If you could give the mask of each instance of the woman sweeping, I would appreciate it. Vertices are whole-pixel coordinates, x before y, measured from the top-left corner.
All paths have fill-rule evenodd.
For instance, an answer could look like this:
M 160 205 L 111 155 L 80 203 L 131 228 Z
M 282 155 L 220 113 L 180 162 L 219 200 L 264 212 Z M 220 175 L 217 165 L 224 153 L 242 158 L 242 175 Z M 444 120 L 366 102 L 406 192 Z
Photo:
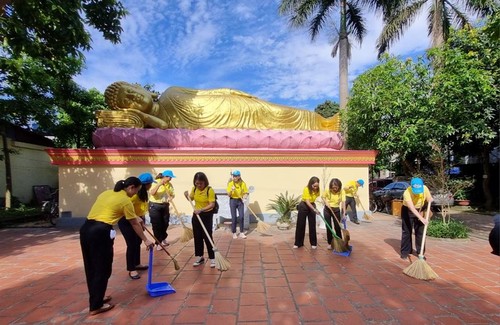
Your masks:
M 239 237 L 243 239 L 247 238 L 244 232 L 244 204 L 243 200 L 247 199 L 248 193 L 248 189 L 246 183 L 242 180 L 240 171 L 236 170 L 232 172 L 232 180 L 228 183 L 227 188 L 227 192 L 230 199 L 229 201 L 230 205 L 230 211 L 232 219 L 232 229 L 233 239 L 239 238 L 236 233 L 237 223 L 237 211 L 240 218 L 240 232 Z
M 330 227 L 326 229 L 327 240 L 328 244 L 327 248 L 332 250 L 332 244 L 333 236 L 329 229 L 332 228 L 335 232 L 338 237 L 342 238 L 342 235 L 340 225 L 341 219 L 340 221 L 341 211 L 343 212 L 342 219 L 345 219 L 345 203 L 346 199 L 345 192 L 342 188 L 342 182 L 336 178 L 332 178 L 329 184 L 329 188 L 324 192 L 322 196 L 324 200 L 325 205 L 323 214 L 324 212 L 325 221 Z M 334 217 L 337 221 L 333 223 L 333 228 L 332 227 L 332 221 Z
M 215 269 L 215 254 L 211 242 L 213 239 L 212 234 L 213 214 L 213 209 L 215 206 L 215 192 L 209 185 L 208 177 L 202 172 L 197 172 L 194 176 L 192 192 L 185 191 L 184 195 L 190 200 L 195 202 L 192 220 L 193 233 L 194 237 L 195 255 L 195 261 L 193 264 L 194 267 L 201 265 L 205 262 L 204 255 L 204 243 L 206 245 L 210 262 L 210 267 Z M 196 215 L 199 215 L 210 237 L 211 241 L 208 238 Z
M 140 279 L 140 275 L 137 271 L 149 269 L 147 265 L 141 265 L 140 260 L 140 248 L 142 241 L 140 237 L 136 233 L 130 222 L 124 217 L 119 220 L 118 225 L 121 232 L 126 242 L 127 247 L 126 252 L 126 258 L 127 270 L 131 279 Z M 148 191 L 151 187 L 154 181 L 152 175 L 148 173 L 143 173 L 137 177 L 141 180 L 142 186 L 138 192 L 131 198 L 134 208 L 135 213 L 141 220 L 141 224 L 143 224 L 145 220 L 145 215 L 148 210 Z
M 307 185 L 303 190 L 302 199 L 298 206 L 298 212 L 295 236 L 295 242 L 293 248 L 298 248 L 304 245 L 306 218 L 309 224 L 309 239 L 312 249 L 317 249 L 316 220 L 316 214 L 321 214 L 316 208 L 315 201 L 320 195 L 319 182 L 320 182 L 318 177 L 311 177 Z
M 121 180 L 116 183 L 114 189 L 105 191 L 98 196 L 89 213 L 87 219 L 80 230 L 80 240 L 89 295 L 89 302 L 90 306 L 89 311 L 90 315 L 96 315 L 112 309 L 114 305 L 110 303 L 111 297 L 105 295 L 109 278 L 112 272 L 113 252 L 113 248 L 115 233 L 113 226 L 124 216 L 131 224 L 134 230 L 148 248 L 151 249 L 154 244 L 144 235 L 140 219 L 136 216 L 132 202 L 130 198 L 137 194 L 142 185 L 141 180 L 135 177 L 130 177 L 125 180 Z
M 169 209 L 169 202 L 175 197 L 174 188 L 171 182 L 172 178 L 176 178 L 171 170 L 166 170 L 156 176 L 157 183 L 149 189 L 150 198 L 149 211 L 154 236 L 160 241 L 163 246 L 168 246 L 167 238 L 168 236 L 167 230 L 169 225 L 170 216 Z M 157 242 L 157 250 L 162 250 L 159 242 Z

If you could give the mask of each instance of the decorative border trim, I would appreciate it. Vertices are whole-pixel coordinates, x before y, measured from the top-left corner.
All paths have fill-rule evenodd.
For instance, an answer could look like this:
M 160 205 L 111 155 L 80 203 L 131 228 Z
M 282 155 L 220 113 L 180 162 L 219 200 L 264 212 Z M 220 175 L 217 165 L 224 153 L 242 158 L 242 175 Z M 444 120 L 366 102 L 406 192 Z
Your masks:
M 243 165 L 258 166 L 281 165 L 300 166 L 323 165 L 369 165 L 375 163 L 376 151 L 372 150 L 340 150 L 336 151 L 312 150 L 219 150 L 202 149 L 198 150 L 184 149 L 171 150 L 165 149 L 136 149 L 132 150 L 110 149 L 58 149 L 52 148 L 45 151 L 49 154 L 52 165 L 67 166 L 96 166 L 100 165 L 109 166 L 142 165 L 161 166 L 165 165 L 174 166 L 194 166 Z

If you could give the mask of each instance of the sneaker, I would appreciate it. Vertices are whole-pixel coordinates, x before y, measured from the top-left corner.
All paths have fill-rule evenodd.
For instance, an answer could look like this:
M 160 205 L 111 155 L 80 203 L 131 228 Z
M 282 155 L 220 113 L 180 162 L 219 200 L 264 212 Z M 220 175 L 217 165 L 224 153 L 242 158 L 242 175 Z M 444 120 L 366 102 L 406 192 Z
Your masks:
M 407 260 L 408 259 L 408 255 L 406 254 L 402 255 L 400 255 L 400 258 L 404 260 Z
M 210 259 L 210 266 L 211 268 L 215 268 L 216 265 L 215 260 L 216 259 Z
M 233 233 L 233 239 L 237 239 L 237 237 L 236 233 Z
M 332 246 L 330 245 L 328 245 L 327 248 L 328 250 L 332 250 Z
M 296 249 L 299 247 L 296 245 L 294 245 L 293 248 Z
M 361 223 L 357 220 L 352 221 L 354 222 L 354 223 L 359 225 Z
M 163 248 L 159 245 L 157 245 L 156 248 L 157 251 L 161 251 L 162 249 Z
M 310 247 L 313 249 L 317 249 L 317 246 L 313 245 Z
M 167 239 L 164 240 L 161 242 L 163 246 L 167 247 L 167 246 L 171 245 L 165 240 Z
M 246 239 L 247 237 L 244 233 L 240 233 L 239 236 L 239 238 Z
M 193 264 L 194 267 L 201 265 L 205 262 L 205 259 L 202 257 L 197 257 L 196 261 Z

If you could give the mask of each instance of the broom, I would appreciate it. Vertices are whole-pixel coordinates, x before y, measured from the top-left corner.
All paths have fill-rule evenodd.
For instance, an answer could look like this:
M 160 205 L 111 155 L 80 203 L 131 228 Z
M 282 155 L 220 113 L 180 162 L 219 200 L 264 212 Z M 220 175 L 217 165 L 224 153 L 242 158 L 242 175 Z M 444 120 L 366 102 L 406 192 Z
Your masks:
M 182 218 L 177 209 L 172 199 L 170 202 L 171 203 L 176 214 L 182 225 L 183 229 L 183 231 L 181 235 L 180 240 L 183 243 L 185 243 L 189 241 L 194 237 L 192 229 L 186 226 L 182 219 Z M 167 194 L 166 192 L 167 200 L 169 197 L 168 192 Z
M 183 228 L 183 231 L 180 238 L 180 242 L 185 243 L 189 241 L 194 237 L 192 229 L 186 226 L 181 217 L 173 201 L 171 201 L 173 207 L 175 212 L 181 223 Z
M 206 235 L 212 246 L 213 252 L 214 250 L 215 258 L 216 268 L 220 270 L 221 272 L 226 271 L 230 268 L 231 264 L 230 263 L 218 250 L 208 232 L 199 215 L 195 214 Z M 186 198 L 190 203 L 193 209 L 195 211 L 195 207 L 191 199 L 186 194 Z
M 426 224 L 424 228 L 421 246 L 420 252 L 417 260 L 415 261 L 409 266 L 403 270 L 403 273 L 411 277 L 422 280 L 432 280 L 438 278 L 438 276 L 427 263 L 424 258 L 424 248 L 426 236 L 428 225 Z M 426 214 L 426 220 L 429 220 L 430 210 L 430 204 L 428 204 Z
M 161 243 L 147 227 L 144 227 L 144 228 L 155 241 L 159 243 L 160 246 L 167 254 L 172 260 L 173 261 L 175 270 L 179 270 L 180 268 L 177 261 L 176 260 L 166 249 Z
M 321 217 L 332 234 L 333 235 L 333 239 L 332 246 L 335 251 L 340 252 L 345 252 L 349 251 L 349 247 L 341 237 L 337 236 L 335 232 L 326 221 L 324 217 L 320 214 Z M 340 224 L 338 224 L 338 221 L 336 216 L 331 207 L 326 205 L 326 201 L 322 198 L 324 206 L 327 206 L 333 215 L 334 222 L 340 227 Z
M 266 223 L 258 217 L 257 216 L 250 207 L 251 206 L 247 205 L 246 206 L 248 209 L 257 220 L 258 221 L 257 225 L 256 230 L 261 233 L 267 233 L 271 227 L 272 226 Z
M 368 220 L 372 220 L 373 219 L 370 215 L 366 213 L 366 210 L 363 205 L 361 201 L 358 196 L 355 197 L 357 204 L 358 202 L 363 210 L 364 214 L 364 216 L 363 214 L 364 219 Z

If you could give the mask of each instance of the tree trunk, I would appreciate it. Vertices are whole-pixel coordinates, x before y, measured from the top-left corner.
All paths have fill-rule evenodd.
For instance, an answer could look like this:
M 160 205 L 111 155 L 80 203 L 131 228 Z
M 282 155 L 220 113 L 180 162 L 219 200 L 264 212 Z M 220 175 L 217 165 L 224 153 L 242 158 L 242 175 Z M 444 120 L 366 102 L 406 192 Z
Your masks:
M 2 124 L 0 132 L 2 139 L 3 148 L 3 152 L 5 167 L 6 182 L 5 201 L 5 209 L 10 209 L 12 205 L 11 201 L 12 189 L 12 183 L 11 168 L 9 151 L 6 130 L 6 126 Z
M 339 44 L 339 105 L 341 110 L 346 109 L 348 97 L 348 44 L 346 22 L 346 1 L 342 0 L 340 3 L 340 15 L 341 13 L 340 21 Z M 346 128 L 344 131 L 344 144 L 342 149 L 347 150 L 348 148 L 348 131 Z
M 489 211 L 491 211 L 493 207 L 493 200 L 490 188 L 490 181 L 491 173 L 489 161 L 490 148 L 488 146 L 484 146 L 481 153 L 481 159 L 483 170 L 482 183 L 482 187 L 485 200 L 484 207 Z
M 434 7 L 433 26 L 431 34 L 432 40 L 432 48 L 440 47 L 445 42 L 444 37 L 444 30 L 443 21 L 445 13 L 444 8 L 444 0 L 434 0 Z

